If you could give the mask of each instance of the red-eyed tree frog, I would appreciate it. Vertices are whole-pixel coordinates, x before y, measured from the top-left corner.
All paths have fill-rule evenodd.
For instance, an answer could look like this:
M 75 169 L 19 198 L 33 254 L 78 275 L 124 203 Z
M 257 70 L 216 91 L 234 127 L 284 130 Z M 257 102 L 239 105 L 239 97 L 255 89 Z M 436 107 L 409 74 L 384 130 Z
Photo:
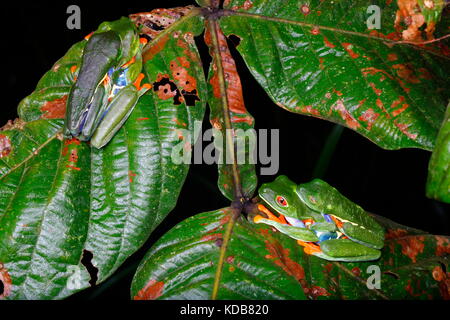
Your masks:
M 369 261 L 378 259 L 381 254 L 380 250 L 384 244 L 384 229 L 369 215 L 360 207 L 342 195 L 339 191 L 320 179 L 316 179 L 308 183 L 297 185 L 285 176 L 279 176 L 273 182 L 264 184 L 258 189 L 259 196 L 263 203 L 258 206 L 259 210 L 266 214 L 267 218 L 257 214 L 252 220 L 256 223 L 262 223 L 270 225 L 282 233 L 296 240 L 300 245 L 304 246 L 304 252 L 327 260 L 336 261 Z
M 71 89 L 67 103 L 67 108 L 65 126 L 65 133 L 84 141 L 91 139 L 91 145 L 99 149 L 107 144 L 121 127 L 128 117 L 136 104 L 140 96 L 150 88 L 149 84 L 140 87 L 140 82 L 143 77 L 141 73 L 142 63 L 141 51 L 143 44 L 140 40 L 137 28 L 127 17 L 113 22 L 105 22 L 101 24 L 98 30 L 86 38 L 87 43 L 83 52 L 81 65 L 77 79 Z

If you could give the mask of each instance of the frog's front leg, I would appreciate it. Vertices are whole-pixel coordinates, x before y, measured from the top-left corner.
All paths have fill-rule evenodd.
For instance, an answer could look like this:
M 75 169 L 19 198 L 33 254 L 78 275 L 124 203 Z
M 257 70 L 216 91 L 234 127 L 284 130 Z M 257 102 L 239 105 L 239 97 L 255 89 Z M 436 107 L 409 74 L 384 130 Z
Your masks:
M 272 226 L 282 233 L 285 234 L 294 239 L 299 240 L 306 242 L 315 242 L 319 240 L 319 239 L 314 232 L 306 228 L 289 225 L 285 220 L 283 221 L 272 213 L 266 208 L 262 204 L 258 205 L 258 209 L 266 214 L 269 218 L 265 218 L 260 215 L 256 215 L 253 219 L 254 223 L 262 223 L 267 224 Z

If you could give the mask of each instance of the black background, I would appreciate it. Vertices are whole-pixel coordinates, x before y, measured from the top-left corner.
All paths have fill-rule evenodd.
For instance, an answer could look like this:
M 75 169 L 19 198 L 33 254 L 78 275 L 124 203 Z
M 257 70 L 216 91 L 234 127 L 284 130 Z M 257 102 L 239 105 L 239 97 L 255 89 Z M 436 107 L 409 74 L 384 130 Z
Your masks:
M 8 120 L 17 117 L 16 108 L 19 102 L 33 91 L 40 77 L 76 42 L 95 29 L 103 21 L 114 20 L 132 13 L 148 11 L 158 7 L 171 7 L 193 4 L 194 1 L 123 1 L 118 4 L 110 2 L 57 1 L 45 1 L 29 3 L 15 1 L 2 4 L 2 17 L 1 21 L 2 39 L 1 91 L 2 95 L 0 127 Z M 345 128 L 323 179 L 340 190 L 345 195 L 369 211 L 386 217 L 400 223 L 436 234 L 449 234 L 449 206 L 425 197 L 425 185 L 430 152 L 417 149 L 407 149 L 396 151 L 383 150 L 353 131 Z M 314 178 L 312 174 L 329 135 L 335 126 L 330 122 L 290 113 L 275 105 L 252 77 L 244 63 L 235 50 L 231 50 L 236 60 L 241 77 L 247 109 L 256 119 L 256 128 L 280 129 L 280 174 L 286 174 L 297 183 L 306 182 Z M 143 255 L 155 241 L 177 223 L 194 214 L 223 207 L 229 204 L 216 188 L 217 174 L 215 166 L 192 165 L 176 207 L 155 231 L 145 245 L 120 268 L 113 277 L 102 284 L 77 294 L 68 299 L 129 299 L 129 288 L 134 271 Z M 81 9 L 82 30 L 69 30 L 66 26 L 66 8 L 72 4 L 78 4 Z M 205 68 L 210 61 L 201 37 L 197 40 Z M 273 181 L 274 176 L 261 176 L 259 182 Z M 209 128 L 206 120 L 203 128 Z

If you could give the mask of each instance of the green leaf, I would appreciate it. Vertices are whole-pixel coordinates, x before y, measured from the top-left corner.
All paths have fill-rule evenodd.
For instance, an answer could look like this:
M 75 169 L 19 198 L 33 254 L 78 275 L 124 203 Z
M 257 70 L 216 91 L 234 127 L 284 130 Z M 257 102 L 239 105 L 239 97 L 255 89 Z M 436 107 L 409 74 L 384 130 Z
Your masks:
M 251 197 L 256 189 L 257 183 L 254 154 L 256 146 L 256 133 L 254 129 L 254 119 L 247 111 L 245 107 L 240 78 L 237 71 L 235 62 L 229 50 L 226 39 L 216 21 L 208 21 L 206 25 L 205 42 L 209 47 L 212 60 L 210 67 L 208 79 L 208 104 L 210 108 L 210 121 L 213 127 L 214 143 L 219 158 L 218 169 L 219 173 L 218 184 L 220 190 L 224 196 L 231 200 L 237 197 Z
M 145 75 L 144 81 L 154 87 L 141 97 L 128 120 L 105 148 L 97 149 L 75 139 L 63 139 L 61 132 L 67 95 L 76 75 L 75 65 L 79 64 L 82 45 L 77 43 L 41 80 L 35 92 L 20 104 L 20 116 L 24 119 L 8 124 L 0 134 L 0 279 L 5 289 L 3 299 L 60 299 L 106 279 L 133 253 L 146 241 L 150 234 L 174 207 L 189 168 L 188 163 L 174 164 L 171 151 L 181 143 L 191 149 L 190 137 L 195 142 L 194 123 L 203 119 L 206 100 L 206 83 L 193 37 L 202 33 L 203 23 L 191 7 L 153 11 L 153 17 L 170 16 L 171 20 L 165 24 L 163 30 L 157 30 L 146 48 L 153 58 L 147 58 L 143 71 Z M 163 99 L 158 91 L 158 74 L 168 75 L 172 90 L 182 93 L 176 99 Z M 189 75 L 196 91 L 189 90 L 182 78 L 171 78 L 177 67 L 185 68 L 176 70 Z M 48 92 L 61 89 L 56 100 Z M 182 92 L 188 95 L 196 95 L 196 99 L 188 100 Z M 158 42 L 167 37 L 164 44 Z M 187 14 L 178 15 L 181 10 Z
M 447 108 L 447 111 L 436 141 L 436 145 L 431 157 L 429 165 L 429 172 L 426 189 L 428 197 L 437 199 L 445 202 L 450 203 L 450 103 Z
M 291 112 L 317 117 L 341 124 L 360 133 L 383 148 L 394 149 L 414 147 L 432 150 L 449 96 L 448 60 L 443 47 L 440 52 L 438 46 L 419 46 L 408 44 L 395 44 L 402 35 L 395 29 L 397 2 L 375 1 L 369 5 L 377 5 L 382 9 L 380 30 L 369 30 L 365 21 L 369 18 L 367 1 L 319 1 L 300 2 L 295 0 L 275 1 L 256 0 L 252 1 L 233 0 L 225 2 L 225 15 L 219 22 L 227 36 L 234 35 L 241 39 L 237 48 L 251 72 L 275 103 Z
M 270 228 L 248 222 L 243 216 L 237 218 L 228 243 L 225 245 L 225 233 L 235 214 L 229 207 L 215 211 L 198 214 L 180 223 L 158 240 L 146 255 L 138 268 L 132 283 L 131 296 L 135 299 L 211 299 L 215 279 L 219 278 L 217 299 L 425 299 L 449 299 L 447 286 L 450 248 L 450 237 L 431 235 L 421 231 L 402 226 L 383 218 L 374 216 L 387 230 L 386 241 L 381 258 L 377 261 L 353 263 L 330 262 L 304 253 L 302 247 L 297 245 L 296 241 Z M 373 272 L 369 268 L 380 267 L 381 288 L 368 289 L 367 285 Z M 220 266 L 220 277 L 215 274 Z

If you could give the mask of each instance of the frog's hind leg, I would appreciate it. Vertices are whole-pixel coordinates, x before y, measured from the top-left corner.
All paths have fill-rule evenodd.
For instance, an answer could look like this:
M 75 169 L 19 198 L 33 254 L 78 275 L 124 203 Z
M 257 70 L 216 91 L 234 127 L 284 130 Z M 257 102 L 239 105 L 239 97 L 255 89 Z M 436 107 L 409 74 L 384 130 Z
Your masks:
M 346 261 L 350 262 L 355 261 L 368 261 L 377 260 L 381 255 L 381 251 L 363 245 L 352 241 L 348 239 L 334 239 L 322 241 L 320 244 L 321 253 L 316 255 L 327 260 L 336 261 Z
M 381 249 L 384 245 L 384 234 L 380 234 L 359 226 L 348 223 L 344 223 L 343 227 L 341 230 L 347 237 L 353 241 L 372 248 L 377 249 Z

